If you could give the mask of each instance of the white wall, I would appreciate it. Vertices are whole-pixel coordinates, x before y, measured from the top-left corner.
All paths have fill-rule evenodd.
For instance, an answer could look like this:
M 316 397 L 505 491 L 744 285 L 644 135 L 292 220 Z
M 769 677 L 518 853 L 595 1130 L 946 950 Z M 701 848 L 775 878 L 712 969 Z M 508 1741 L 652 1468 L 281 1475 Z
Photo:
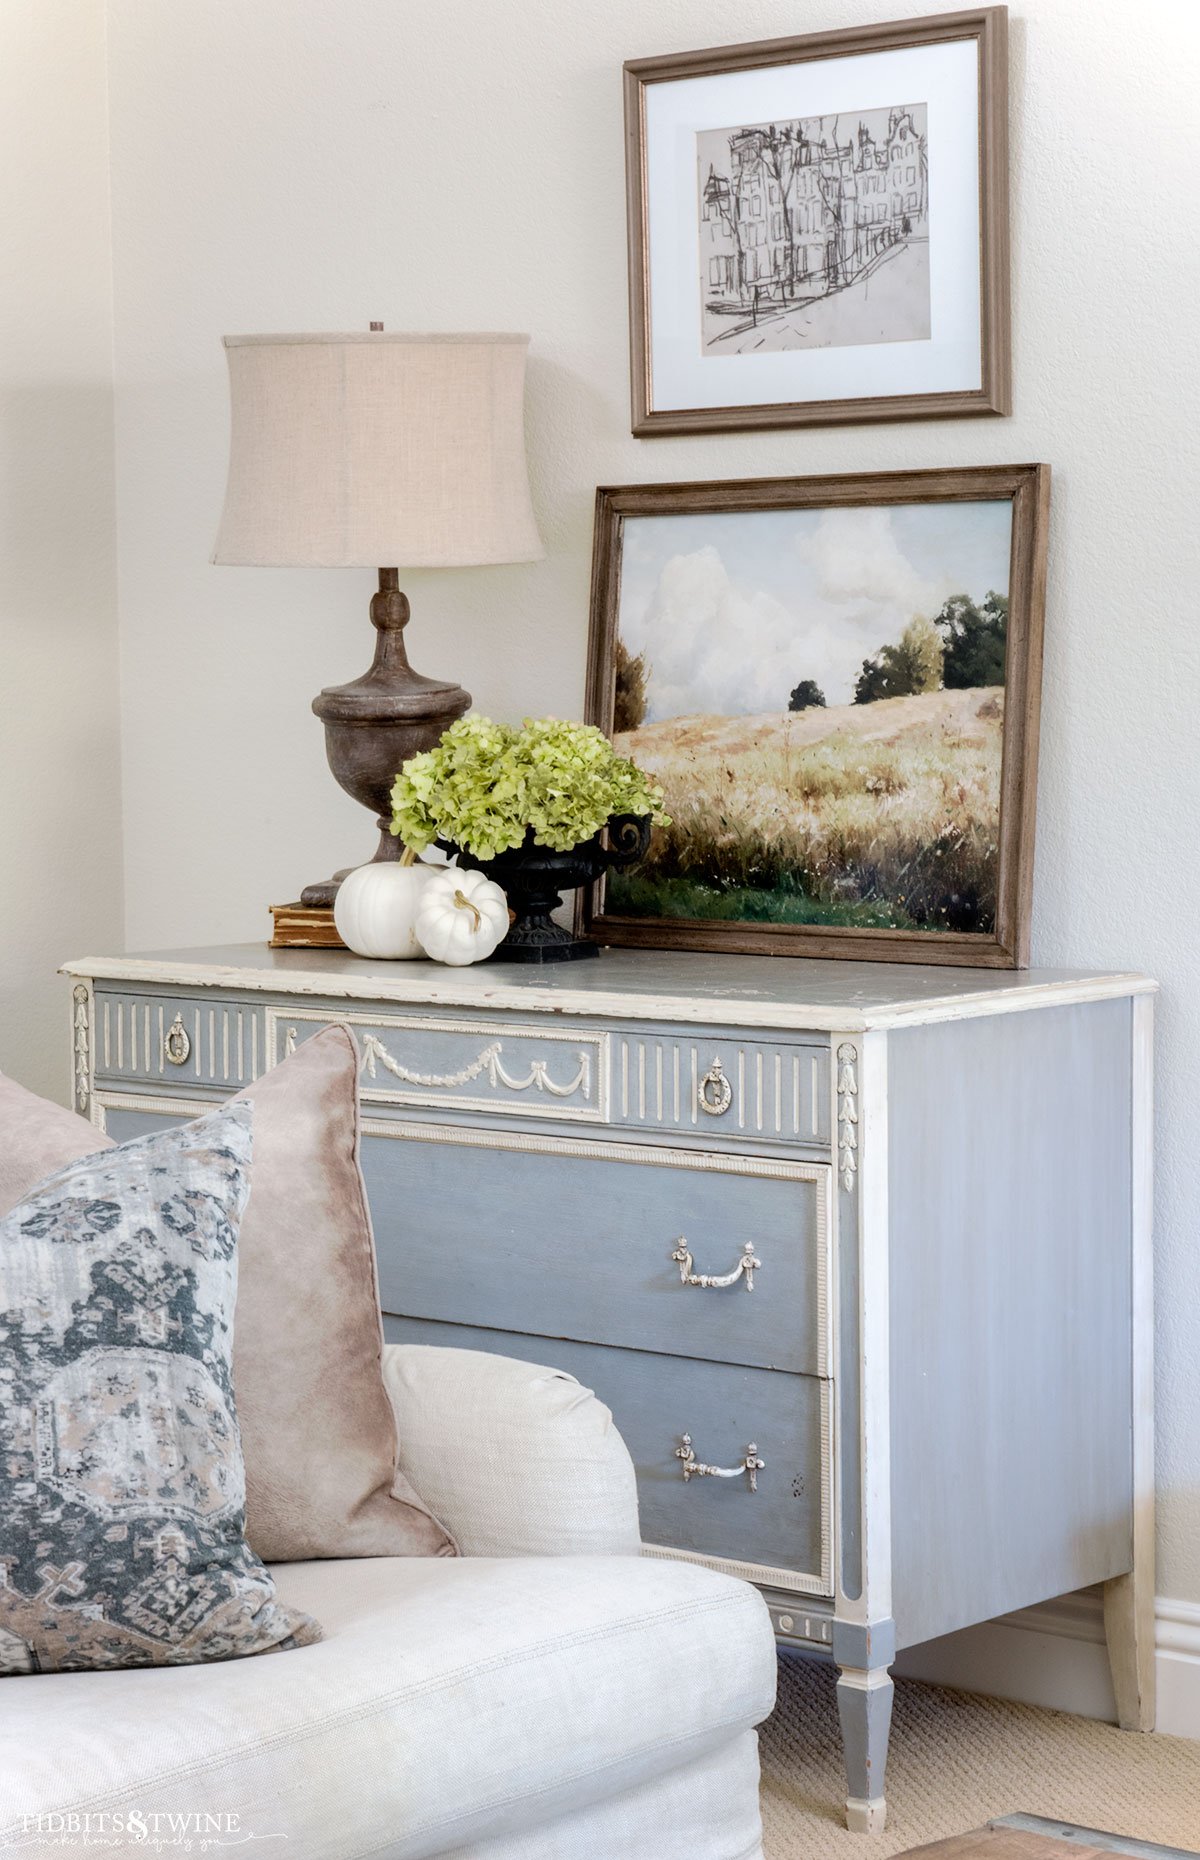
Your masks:
M 885 17 L 882 0 L 741 0 L 628 0 L 578 7 L 556 0 L 338 0 L 110 0 L 110 26 L 128 926 L 132 948 L 263 937 L 267 905 L 372 847 L 370 822 L 327 775 L 311 695 L 367 665 L 366 573 L 215 570 L 207 565 L 223 487 L 227 430 L 222 332 L 365 327 L 531 330 L 530 426 L 535 494 L 549 559 L 528 568 L 410 576 L 412 654 L 419 669 L 459 676 L 494 713 L 577 712 L 582 703 L 592 496 L 596 483 L 1049 459 L 1055 470 L 1034 945 L 1036 962 L 1144 968 L 1162 979 L 1159 1303 L 1163 1593 L 1200 1602 L 1200 1142 L 1200 990 L 1194 985 L 1200 873 L 1195 847 L 1200 780 L 1195 317 L 1200 294 L 1191 182 L 1200 112 L 1195 8 L 1162 0 L 1017 0 L 1013 29 L 1016 414 L 1014 418 L 640 442 L 629 437 L 620 64 L 626 57 Z
M 0 10 L 0 1068 L 47 1095 L 65 1099 L 69 1081 L 65 985 L 54 976 L 57 963 L 87 947 L 119 945 L 122 921 L 111 355 L 112 319 L 103 0 L 5 0 Z

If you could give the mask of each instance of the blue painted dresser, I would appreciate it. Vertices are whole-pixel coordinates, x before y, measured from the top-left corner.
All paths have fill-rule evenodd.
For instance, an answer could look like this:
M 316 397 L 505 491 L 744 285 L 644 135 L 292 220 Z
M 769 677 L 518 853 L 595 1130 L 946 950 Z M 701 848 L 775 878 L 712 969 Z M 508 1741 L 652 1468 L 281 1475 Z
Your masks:
M 1153 1499 L 1150 1382 L 1151 984 L 1139 976 L 998 972 L 625 951 L 544 973 L 492 964 L 466 970 L 252 946 L 70 963 L 75 1105 L 118 1139 L 197 1112 L 253 1079 L 333 1019 L 349 1024 L 361 1045 L 364 1148 L 388 1337 L 493 1350 L 567 1368 L 608 1402 L 636 1461 L 647 1552 L 714 1562 L 761 1585 L 783 1642 L 829 1652 L 837 1663 L 852 1827 L 881 1828 L 895 1649 L 1101 1581 L 1121 1719 L 1130 1726 L 1152 1722 Z

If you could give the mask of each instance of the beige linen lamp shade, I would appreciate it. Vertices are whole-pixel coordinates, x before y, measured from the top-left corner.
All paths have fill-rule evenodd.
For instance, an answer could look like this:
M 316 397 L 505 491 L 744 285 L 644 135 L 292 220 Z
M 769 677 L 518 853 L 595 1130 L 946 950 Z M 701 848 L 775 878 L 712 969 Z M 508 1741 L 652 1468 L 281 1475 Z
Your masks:
M 228 336 L 224 339 L 230 375 L 232 426 L 227 493 L 213 560 L 224 565 L 456 567 L 535 560 L 543 554 L 530 503 L 523 426 L 524 375 L 528 336 L 504 334 L 420 335 L 373 332 L 357 334 Z
M 212 561 L 229 566 L 370 567 L 379 572 L 370 612 L 378 636 L 373 664 L 359 679 L 321 691 L 312 706 L 324 725 L 328 760 L 339 785 L 373 811 L 381 834 L 375 860 L 396 860 L 403 847 L 390 833 L 390 791 L 397 771 L 410 756 L 435 744 L 448 724 L 470 708 L 470 694 L 455 682 L 422 676 L 409 665 L 403 632 L 411 611 L 397 579 L 400 567 L 459 567 L 532 561 L 543 554 L 531 507 L 524 442 L 523 393 L 528 336 L 509 334 L 392 334 L 374 326 L 369 333 L 226 336 L 231 394 L 231 446 L 225 503 Z M 344 872 L 301 891 L 304 906 L 328 909 Z

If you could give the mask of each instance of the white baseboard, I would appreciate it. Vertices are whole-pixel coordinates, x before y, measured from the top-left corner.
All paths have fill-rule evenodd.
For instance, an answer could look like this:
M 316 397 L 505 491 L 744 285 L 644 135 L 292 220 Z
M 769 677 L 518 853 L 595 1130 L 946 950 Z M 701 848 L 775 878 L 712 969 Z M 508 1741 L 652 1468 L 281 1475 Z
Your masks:
M 1056 1600 L 908 1650 L 898 1658 L 894 1671 L 900 1675 L 1115 1722 L 1115 1706 L 1104 1641 L 1101 1596 L 1094 1589 Z M 1200 1740 L 1200 1604 L 1159 1598 L 1156 1603 L 1157 1731 Z

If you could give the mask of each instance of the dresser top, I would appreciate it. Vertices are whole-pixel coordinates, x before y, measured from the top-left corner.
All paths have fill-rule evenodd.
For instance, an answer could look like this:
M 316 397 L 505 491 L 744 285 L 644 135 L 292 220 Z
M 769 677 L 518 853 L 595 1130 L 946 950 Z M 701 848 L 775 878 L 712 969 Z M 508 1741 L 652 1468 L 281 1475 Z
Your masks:
M 693 953 L 604 950 L 597 959 L 542 967 L 488 963 L 458 969 L 426 961 L 388 962 L 358 958 L 344 951 L 281 950 L 252 944 L 81 959 L 63 965 L 68 976 L 120 982 L 351 999 L 393 1005 L 452 1007 L 774 1028 L 853 1031 L 966 1018 L 1153 992 L 1156 984 L 1142 975 L 1043 969 L 1014 971 Z

